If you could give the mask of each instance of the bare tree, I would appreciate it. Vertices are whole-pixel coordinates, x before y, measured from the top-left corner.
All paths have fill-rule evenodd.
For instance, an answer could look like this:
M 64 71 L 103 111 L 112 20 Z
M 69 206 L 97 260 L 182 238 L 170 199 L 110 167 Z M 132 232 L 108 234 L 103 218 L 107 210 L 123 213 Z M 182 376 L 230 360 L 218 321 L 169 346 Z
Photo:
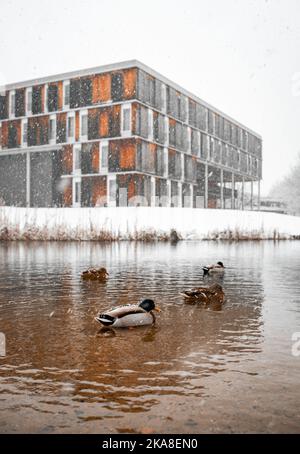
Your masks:
M 287 176 L 273 186 L 270 192 L 270 196 L 279 200 L 283 202 L 287 205 L 288 212 L 289 214 L 300 215 L 300 154 L 299 152 L 296 162 L 295 166 L 291 169 Z

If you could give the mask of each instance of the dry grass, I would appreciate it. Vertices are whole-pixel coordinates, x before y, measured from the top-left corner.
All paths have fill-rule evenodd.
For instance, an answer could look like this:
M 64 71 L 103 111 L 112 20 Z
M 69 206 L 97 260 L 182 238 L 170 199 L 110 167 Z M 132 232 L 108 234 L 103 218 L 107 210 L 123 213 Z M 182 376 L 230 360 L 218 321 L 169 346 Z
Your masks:
M 25 241 L 95 241 L 110 242 L 123 240 L 132 241 L 153 242 L 160 241 L 176 243 L 184 238 L 173 228 L 169 233 L 152 231 L 135 231 L 134 234 L 122 235 L 118 234 L 114 235 L 110 232 L 105 230 L 98 230 L 91 226 L 90 230 L 84 231 L 77 229 L 70 230 L 61 226 L 55 230 L 45 228 L 41 229 L 31 226 L 26 226 L 21 232 L 19 228 L 6 226 L 0 229 L 0 241 L 14 241 L 16 240 Z M 233 241 L 237 242 L 241 241 L 284 240 L 290 239 L 299 240 L 300 236 L 291 236 L 281 235 L 278 231 L 274 230 L 272 236 L 267 236 L 261 231 L 242 232 L 237 229 L 235 230 L 228 230 L 212 232 L 200 239 L 207 241 L 209 240 L 216 241 Z

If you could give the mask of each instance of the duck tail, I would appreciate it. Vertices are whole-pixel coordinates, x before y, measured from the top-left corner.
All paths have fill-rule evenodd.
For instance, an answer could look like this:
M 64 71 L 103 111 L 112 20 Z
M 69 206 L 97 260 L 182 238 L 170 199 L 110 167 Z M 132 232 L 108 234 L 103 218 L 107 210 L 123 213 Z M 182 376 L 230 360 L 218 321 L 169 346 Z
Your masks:
M 95 317 L 95 320 L 105 326 L 109 326 L 113 324 L 115 321 L 116 320 L 115 317 L 113 317 L 107 314 L 99 314 L 99 315 Z
M 179 296 L 180 295 L 184 297 L 187 297 L 188 296 L 186 291 L 183 291 L 179 292 Z
M 209 274 L 209 268 L 207 267 L 203 267 L 203 270 L 204 276 Z

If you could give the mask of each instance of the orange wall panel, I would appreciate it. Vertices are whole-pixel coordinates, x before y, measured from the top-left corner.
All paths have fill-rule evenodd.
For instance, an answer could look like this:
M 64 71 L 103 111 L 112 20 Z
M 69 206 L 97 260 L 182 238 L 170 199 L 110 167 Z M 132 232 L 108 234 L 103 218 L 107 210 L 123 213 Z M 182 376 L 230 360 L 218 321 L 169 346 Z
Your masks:
M 124 99 L 131 99 L 135 97 L 136 95 L 136 90 L 137 74 L 137 70 L 138 69 L 134 68 L 133 69 L 129 69 L 124 71 L 123 73 L 124 81 Z
M 63 162 L 64 172 L 67 174 L 71 174 L 73 170 L 73 149 L 72 145 L 67 145 L 63 147 Z
M 69 207 L 72 206 L 72 185 L 71 180 L 68 185 L 65 187 L 63 195 L 63 204 L 65 207 Z
M 93 104 L 100 103 L 101 101 L 101 76 L 99 75 L 94 75 L 92 79 L 92 102 Z
M 123 169 L 130 170 L 130 169 L 134 170 L 135 168 L 136 156 L 136 148 L 135 144 L 131 141 L 124 141 L 120 146 L 120 168 Z
M 100 114 L 99 130 L 99 134 L 101 138 L 104 138 L 109 136 L 109 113 L 108 109 L 101 109 Z
M 103 74 L 99 75 L 99 92 L 100 90 L 99 98 L 99 102 L 105 102 L 110 100 L 111 98 L 111 76 L 108 72 L 107 74 Z
M 92 169 L 97 172 L 99 172 L 99 144 L 97 143 L 92 145 Z
M 4 148 L 8 146 L 8 122 L 2 122 L 1 140 L 2 147 L 4 147 Z
M 62 110 L 63 108 L 63 82 L 61 81 L 57 83 L 58 87 L 58 110 Z
M 217 208 L 217 200 L 215 199 L 208 199 L 208 208 L 214 209 Z
M 93 178 L 92 193 L 92 204 L 93 206 L 97 206 L 99 202 L 102 198 L 107 196 L 107 190 L 106 177 L 95 177 L 97 178 Z
M 20 145 L 21 145 L 21 120 L 15 122 L 15 126 L 17 130 L 17 144 Z
M 132 176 L 129 181 L 128 186 L 128 194 L 127 192 L 128 200 L 129 200 L 134 197 L 135 197 L 136 193 L 136 187 L 134 179 L 134 177 Z
M 80 116 L 79 111 L 76 111 L 75 118 L 75 140 L 78 141 L 79 141 L 80 135 Z

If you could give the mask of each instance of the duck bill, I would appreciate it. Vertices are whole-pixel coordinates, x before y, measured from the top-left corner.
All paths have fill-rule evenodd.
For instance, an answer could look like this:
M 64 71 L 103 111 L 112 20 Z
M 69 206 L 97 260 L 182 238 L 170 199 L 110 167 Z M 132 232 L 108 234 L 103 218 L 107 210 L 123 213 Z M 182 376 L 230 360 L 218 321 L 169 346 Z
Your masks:
M 160 313 L 161 312 L 163 311 L 158 307 L 155 307 L 154 310 L 155 311 Z

